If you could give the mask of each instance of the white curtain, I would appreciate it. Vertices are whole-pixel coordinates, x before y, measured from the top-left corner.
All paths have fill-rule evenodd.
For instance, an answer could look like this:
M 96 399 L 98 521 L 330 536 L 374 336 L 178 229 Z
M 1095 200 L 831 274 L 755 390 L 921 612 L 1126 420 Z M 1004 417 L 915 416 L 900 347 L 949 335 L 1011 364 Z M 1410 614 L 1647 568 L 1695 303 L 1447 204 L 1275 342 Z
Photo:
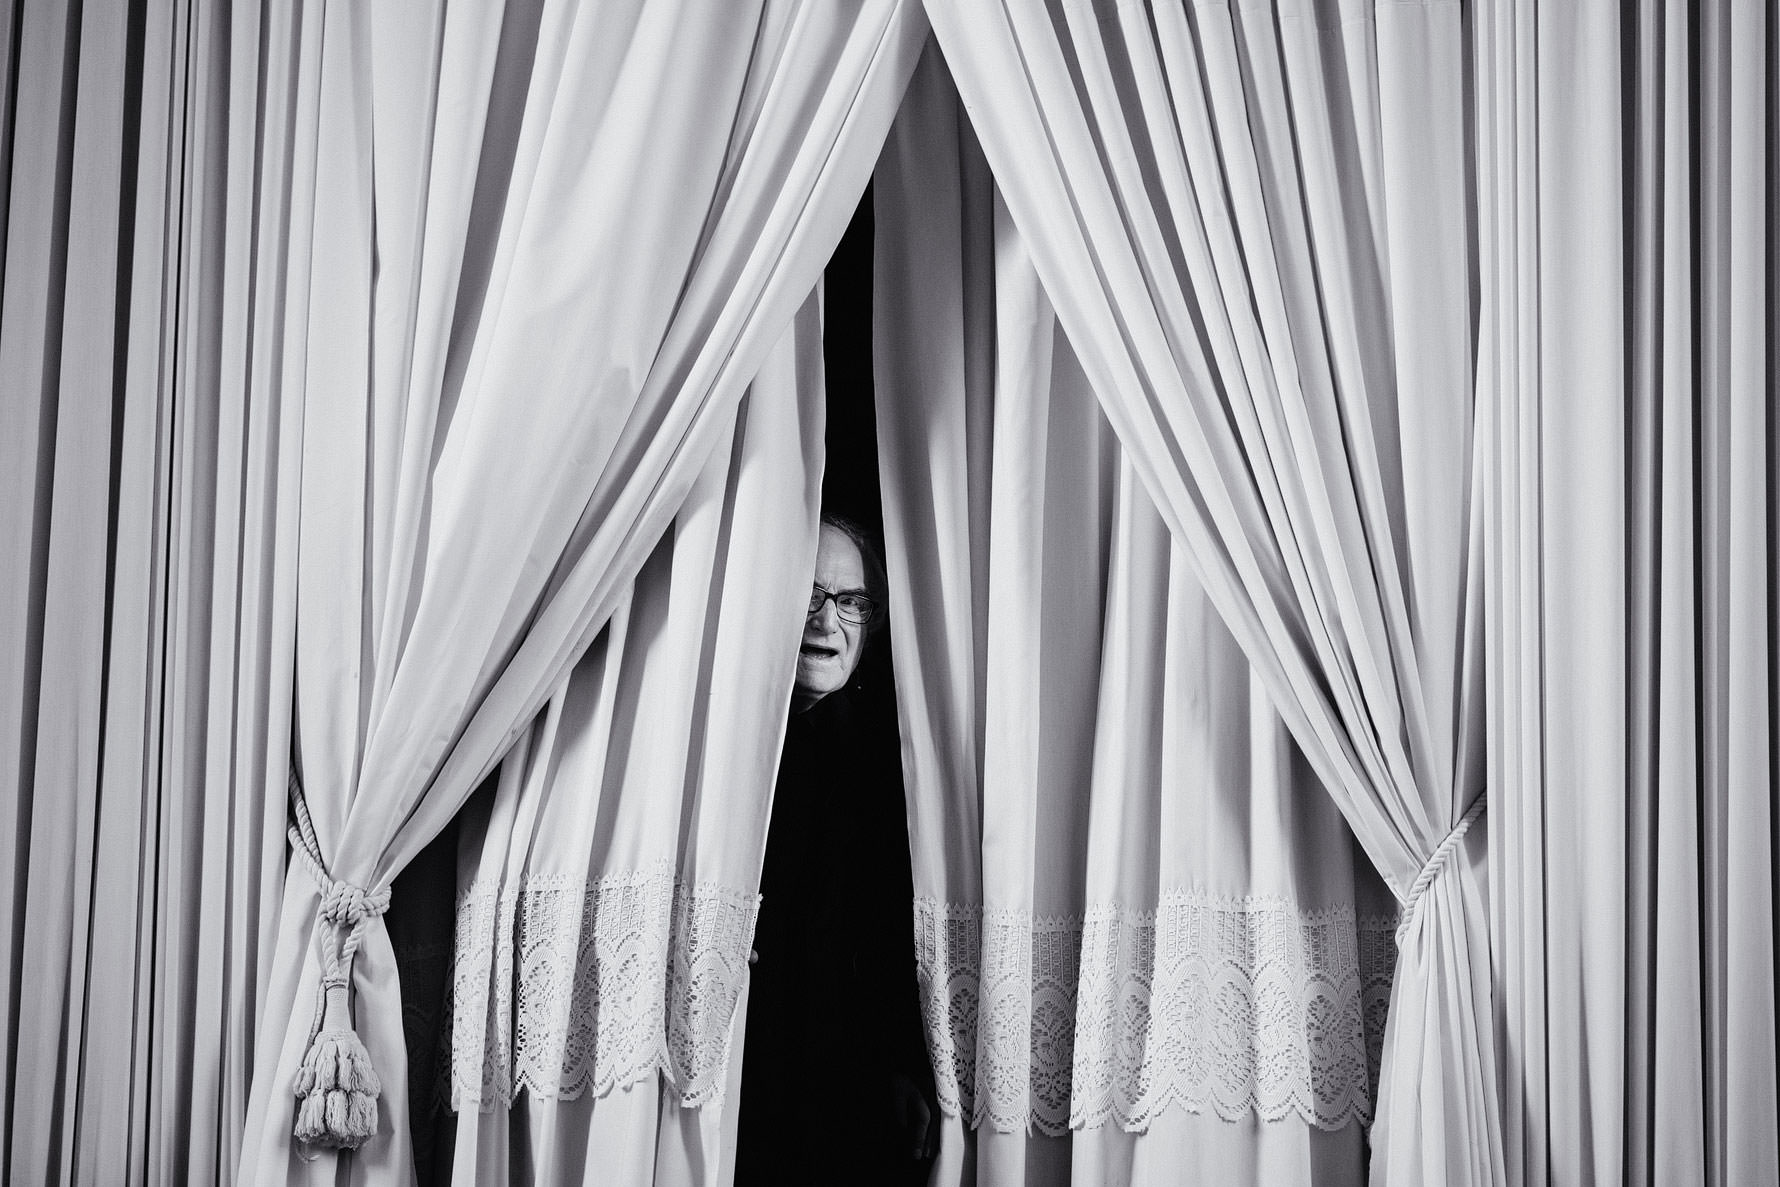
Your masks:
M 9 5 L 0 16 L 0 227 L 4 265 L 0 307 L 0 835 L 0 987 L 7 1005 L 0 1054 L 0 1179 L 10 1183 L 212 1183 L 233 1175 L 282 868 L 295 558 L 290 405 L 281 404 L 266 331 L 282 314 L 281 213 L 290 195 L 292 25 L 284 6 L 66 4 Z
M 823 404 L 820 315 L 813 298 L 752 385 L 732 433 L 713 453 L 674 523 L 592 648 L 504 762 L 494 794 L 476 799 L 462 822 L 449 1047 L 449 1093 L 457 1118 L 455 1147 L 437 1159 L 458 1183 L 723 1183 L 733 1172 L 732 1040 L 742 1035 L 736 1000 L 745 984 L 769 807 L 814 554 L 821 485 Z
M 292 285 L 283 331 L 286 399 L 302 399 L 294 775 L 314 826 L 286 879 L 240 1166 L 244 1181 L 403 1181 L 410 1167 L 400 1005 L 393 953 L 379 913 L 390 878 L 441 828 L 565 677 L 653 550 L 728 426 L 742 391 L 813 286 L 859 195 L 925 32 L 918 12 L 895 0 L 853 4 L 549 3 L 484 6 L 319 4 L 304 10 L 298 95 L 301 216 L 291 219 Z M 384 1090 L 374 1138 L 350 1158 L 294 1143 L 292 1085 L 319 1026 L 346 1022 L 348 1007 Z
M 1027 5 L 934 6 L 955 68 L 997 72 L 992 88 L 965 81 L 1015 222 L 1101 397 L 1139 398 L 1178 419 L 1192 404 L 1167 384 L 1176 327 L 1209 335 L 1222 318 L 1250 326 L 1220 342 L 1224 390 L 1278 367 L 1279 306 L 1246 299 L 1231 270 L 1169 255 L 1188 202 L 1158 202 L 1163 248 L 1086 253 L 1040 234 L 1068 192 L 1042 176 L 1061 160 L 1096 228 L 1144 218 L 1144 202 L 1113 202 L 1102 179 L 1149 169 L 1122 197 L 1223 183 L 1247 135 L 1273 163 L 1289 153 L 1307 176 L 1335 143 L 1340 199 L 1265 204 L 1271 221 L 1302 209 L 1319 267 L 1306 274 L 1302 248 L 1281 256 L 1293 298 L 1390 326 L 1391 353 L 1339 356 L 1341 375 L 1362 367 L 1381 439 L 1395 409 L 1406 529 L 1375 553 L 1386 570 L 1406 553 L 1418 638 L 1447 631 L 1440 563 L 1417 541 L 1457 539 L 1450 500 L 1427 496 L 1465 468 L 1458 450 L 1423 448 L 1450 386 L 1403 377 L 1444 370 L 1452 252 L 1473 240 L 1489 701 L 1491 951 L 1512 1182 L 1773 1182 L 1775 1161 L 1773 14 L 1761 4 L 1484 2 L 1228 9 L 1049 5 L 1071 29 L 1104 16 L 1121 96 L 1154 92 L 1143 24 L 1201 51 L 1203 86 L 1175 88 L 1170 102 L 1101 105 L 1092 111 L 1179 112 L 1199 134 L 1187 172 L 1158 152 L 1125 153 L 1116 123 L 1064 118 L 1005 133 L 1010 105 L 1062 77 L 1106 96 L 1093 53 L 1063 60 L 1033 42 L 1019 72 L 994 21 L 1044 32 Z M 134 6 L 44 0 L 0 7 L 0 956 L 8 1005 L 0 1101 L 8 1182 L 228 1182 L 234 1175 L 282 891 L 301 443 L 311 265 L 365 241 L 292 233 L 315 225 L 324 30 L 363 46 L 351 22 L 404 19 L 392 6 L 146 1 Z M 405 55 L 329 56 L 329 129 L 362 129 L 364 72 L 374 70 L 379 284 L 411 284 L 416 204 L 427 193 L 428 235 L 419 256 L 452 259 L 453 218 L 489 232 L 464 236 L 463 284 L 428 269 L 430 344 L 378 358 L 426 357 L 463 391 L 467 364 L 493 347 L 445 352 L 438 323 L 468 345 L 515 289 L 553 310 L 563 275 L 540 249 L 496 270 L 497 226 L 574 225 L 555 207 L 526 216 L 507 183 L 555 140 L 592 124 L 543 119 L 557 66 L 584 64 L 587 5 L 453 6 L 451 70 L 409 89 Z M 1242 624 L 1241 599 L 1218 592 L 1209 532 L 1186 536 L 1188 558 L 1276 696 L 1281 682 Z M 1103 293 L 1194 278 L 1168 306 L 1201 320 L 1147 319 Z M 1399 868 L 1409 871 L 1461 804 L 1422 784 L 1426 825 L 1404 834 Z M 1176 539 L 1195 522 L 1163 490 L 1169 468 L 1141 466 L 1135 443 L 1169 434 L 1118 432 Z M 1204 200 L 1208 244 L 1260 249 L 1254 223 Z M 1463 1061 L 1470 1030 L 1435 1020 L 1418 1048 L 1427 1060 Z M 334 182 L 320 193 L 331 230 L 366 191 Z M 788 277 L 761 306 L 783 323 L 810 281 Z M 470 162 L 441 189 L 404 154 Z M 1427 1112 L 1426 1149 L 1477 1149 Z M 615 56 L 649 23 L 603 26 L 598 42 Z M 364 278 L 324 291 L 367 319 Z M 1348 536 L 1274 533 L 1313 555 Z M 607 209 L 631 218 L 629 174 L 609 185 Z M 326 178 L 363 142 L 326 139 Z M 1286 592 L 1290 569 L 1231 553 Z M 1318 745 L 1304 741 L 1312 765 L 1341 794 Z M 1393 847 L 1351 816 L 1375 858 Z M 1324 253 L 1347 242 L 1352 264 L 1323 268 Z M 1266 51 L 1281 46 L 1288 109 Z M 1193 466 L 1206 491 L 1226 469 Z
M 1364 1178 L 1363 1127 L 1372 1110 L 1367 1034 L 1378 1040 L 1392 957 L 1390 900 L 1202 591 L 1103 416 L 993 185 L 936 48 L 919 66 L 876 174 L 876 378 L 881 466 L 914 867 L 919 976 L 945 1122 L 937 1183 L 1118 1183 L 1163 1181 L 1187 1170 L 1216 1183 L 1358 1183 Z
M 535 276 L 588 280 L 553 252 L 592 226 L 637 228 L 627 205 L 640 186 L 561 174 L 596 155 L 577 140 L 595 122 L 548 118 L 570 108 L 599 111 L 600 95 L 565 96 L 552 54 L 593 38 L 644 63 L 673 15 L 653 4 L 647 19 L 588 30 L 587 5 L 454 6 L 452 20 L 337 3 L 268 7 L 174 1 L 135 6 L 31 4 L 0 13 L 4 268 L 0 418 L 0 807 L 9 839 L 0 849 L 1 955 L 9 1006 L 0 1099 L 8 1182 L 228 1182 L 238 1173 L 258 1029 L 291 1019 L 291 965 L 272 981 L 285 868 L 300 504 L 316 514 L 304 539 L 313 566 L 329 495 L 352 499 L 374 471 L 377 530 L 395 539 L 392 421 L 427 446 L 426 408 L 443 391 L 465 437 L 473 410 L 509 412 L 530 379 L 558 385 L 556 324 L 579 316 Z M 644 171 L 676 199 L 650 208 L 678 220 L 679 272 L 651 258 L 594 285 L 615 310 L 673 322 L 675 339 L 608 353 L 588 374 L 634 400 L 647 372 L 656 397 L 686 387 L 706 401 L 707 441 L 728 432 L 723 414 L 811 285 L 857 198 L 923 31 L 902 5 L 862 4 L 840 9 L 716 6 L 734 104 L 718 128 L 706 102 L 680 114 L 701 133 L 704 198 L 672 170 Z M 363 557 L 308 573 L 311 630 L 327 595 L 351 588 Z M 358 469 L 332 491 L 318 469 L 301 485 L 305 428 L 311 457 L 363 448 Z M 374 379 L 352 365 L 376 356 L 377 423 L 337 416 Z M 674 500 L 659 498 L 633 550 L 632 569 L 653 546 Z M 634 107 L 606 121 L 618 131 L 665 130 Z M 365 580 L 397 602 L 385 553 Z M 596 507 L 587 520 L 623 526 L 647 519 Z M 572 61 L 611 82 L 619 68 L 581 53 Z M 562 208 L 581 192 L 601 197 L 582 217 Z M 489 369 L 526 346 L 533 368 Z M 425 505 L 431 545 L 445 546 L 435 505 Z M 661 90 L 631 78 L 616 103 Z M 313 709 L 323 654 L 307 650 Z M 434 825 L 411 817 L 404 853 Z M 464 473 L 466 459 L 445 448 L 438 465 Z M 326 653 L 350 669 L 357 646 Z M 717 70 L 686 84 L 702 98 Z M 288 1086 L 272 1090 L 288 1126 Z M 639 254 L 659 242 L 621 235 Z M 470 660 L 434 644 L 441 663 Z
M 934 29 L 1035 269 L 1135 470 L 1316 771 L 1405 909 L 1373 1138 L 1372 1177 L 1377 1183 L 1496 1183 L 1504 1175 L 1480 835 L 1465 837 L 1483 809 L 1477 557 L 1472 490 L 1472 331 L 1463 32 L 1457 3 L 1287 2 L 1239 7 L 1009 0 L 999 4 L 930 6 Z
M 1513 1183 L 1739 1184 L 1780 1182 L 1775 939 L 1776 789 L 1780 787 L 1780 337 L 1776 321 L 1777 24 L 1772 4 L 1596 1 L 1571 5 L 1480 5 L 1475 22 L 1481 298 L 1479 394 L 1490 406 L 1484 483 L 1488 520 L 1492 925 L 1499 977 L 1508 1167 Z

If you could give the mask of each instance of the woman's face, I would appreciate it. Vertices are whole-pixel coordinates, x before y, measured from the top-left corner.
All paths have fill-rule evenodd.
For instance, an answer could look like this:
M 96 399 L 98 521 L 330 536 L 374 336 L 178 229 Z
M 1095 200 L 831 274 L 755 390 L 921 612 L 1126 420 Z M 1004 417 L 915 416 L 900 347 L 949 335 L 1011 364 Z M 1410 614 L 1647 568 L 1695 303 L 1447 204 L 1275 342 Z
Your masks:
M 843 688 L 854 673 L 862 652 L 868 626 L 842 620 L 832 597 L 807 616 L 798 661 L 793 699 L 797 709 L 806 709 L 830 693 Z M 814 584 L 833 594 L 867 591 L 865 565 L 856 546 L 844 532 L 824 524 L 819 535 Z

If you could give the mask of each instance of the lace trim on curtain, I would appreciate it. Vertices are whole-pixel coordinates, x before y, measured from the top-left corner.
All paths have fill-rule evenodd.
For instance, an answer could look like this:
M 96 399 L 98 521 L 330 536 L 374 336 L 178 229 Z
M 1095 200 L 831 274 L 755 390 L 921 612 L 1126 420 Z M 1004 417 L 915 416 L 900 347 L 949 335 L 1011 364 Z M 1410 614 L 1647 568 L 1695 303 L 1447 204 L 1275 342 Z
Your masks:
M 1395 956 L 1394 917 L 1357 918 L 1352 906 L 1305 914 L 1284 899 L 1228 898 L 1179 889 L 1165 895 L 1154 912 L 1102 905 L 1079 917 L 1046 918 L 1019 911 L 917 900 L 916 917 L 918 978 L 942 1110 L 1006 1133 L 1030 1128 L 1052 1135 L 1113 1120 L 1126 1131 L 1141 1131 L 1170 1106 L 1236 1121 L 1251 1112 L 1268 1121 L 1295 1115 L 1324 1130 L 1369 1121 Z
M 534 877 L 516 887 L 475 886 L 459 897 L 450 1001 L 449 1099 L 452 1107 L 508 1108 L 521 1090 L 539 1099 L 570 1099 L 629 1085 L 660 1071 L 685 1107 L 698 1106 L 722 1098 L 728 1062 L 730 1033 L 746 971 L 760 898 L 712 883 L 685 884 L 662 867 L 605 876 L 590 884 L 575 878 Z

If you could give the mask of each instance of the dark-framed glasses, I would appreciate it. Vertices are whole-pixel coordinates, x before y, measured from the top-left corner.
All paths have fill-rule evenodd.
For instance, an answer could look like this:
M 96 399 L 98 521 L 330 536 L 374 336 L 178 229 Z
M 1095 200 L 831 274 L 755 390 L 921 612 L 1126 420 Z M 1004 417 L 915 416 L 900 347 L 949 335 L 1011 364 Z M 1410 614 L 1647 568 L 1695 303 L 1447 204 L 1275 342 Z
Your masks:
M 808 604 L 807 615 L 815 615 L 826 601 L 833 600 L 838 614 L 842 620 L 859 625 L 869 624 L 875 616 L 878 608 L 875 600 L 862 592 L 851 590 L 835 592 L 827 590 L 819 585 L 813 585 Z

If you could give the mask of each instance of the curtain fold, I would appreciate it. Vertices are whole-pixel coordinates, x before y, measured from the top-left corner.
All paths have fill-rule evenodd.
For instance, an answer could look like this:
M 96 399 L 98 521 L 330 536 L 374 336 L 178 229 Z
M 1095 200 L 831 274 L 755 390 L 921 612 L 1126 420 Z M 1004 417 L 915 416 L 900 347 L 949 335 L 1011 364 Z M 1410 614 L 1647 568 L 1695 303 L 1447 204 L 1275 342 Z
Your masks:
M 1146 495 L 1373 859 L 1406 892 L 1490 769 L 1490 806 L 1418 907 L 1399 977 L 1379 1179 L 1742 1183 L 1776 1178 L 1773 911 L 1777 573 L 1772 12 L 1743 3 L 1126 5 L 1010 0 L 932 9 L 1012 218 Z M 633 73 L 701 30 L 693 8 L 523 0 L 505 7 L 34 1 L 0 9 L 0 927 L 8 1028 L 0 1052 L 0 1123 L 8 1182 L 232 1182 L 262 1019 L 281 1044 L 314 900 L 299 882 L 281 917 L 301 505 L 342 532 L 330 545 L 308 532 L 305 622 L 365 612 L 329 672 L 307 651 L 303 752 L 335 873 L 385 880 L 433 833 L 575 650 L 515 644 L 541 604 L 618 605 L 679 504 L 675 498 L 589 501 L 594 469 L 666 464 L 647 444 L 681 440 L 686 482 L 732 425 L 727 410 L 812 282 L 877 141 L 806 130 L 883 126 L 920 34 L 899 7 L 861 2 L 852 40 L 785 4 L 714 8 L 733 40 L 683 73 L 727 97 L 685 176 L 647 154 L 698 121 Z M 983 620 L 989 559 L 953 542 L 917 559 L 944 579 L 910 592 L 908 743 L 930 786 L 973 786 L 986 728 L 968 697 L 987 671 Z M 1255 1140 L 1271 1126 L 1165 1110 L 1140 1137 L 1108 1124 L 1059 1137 L 993 1136 L 995 1166 L 1114 1184 L 1178 1168 L 1177 1152 L 1221 1134 L 1237 1178 L 1305 1174 L 1303 1152 Z M 966 452 L 905 456 L 911 513 L 949 508 L 986 539 L 992 418 L 970 403 L 946 413 Z M 961 794 L 918 807 L 917 868 L 949 871 L 932 897 L 981 901 L 981 799 Z M 434 487 L 515 475 L 545 456 L 587 480 L 544 509 L 529 540 L 479 530 L 476 499 Z M 458 653 L 448 588 L 504 566 L 511 614 L 487 603 Z M 363 965 L 379 1067 L 400 1081 L 389 959 Z M 580 441 L 525 422 L 511 410 L 538 390 L 588 397 Z M 818 44 L 854 89 L 771 85 L 792 44 Z M 261 1111 L 277 1174 L 366 1179 L 363 1163 L 285 1163 L 280 1125 Z M 1486 1049 L 1481 830 L 1486 827 L 1496 1049 Z M 368 725 L 434 712 L 451 724 L 423 744 Z M 1489 1060 L 1500 1068 L 1505 1169 L 1495 1170 Z M 554 640 L 594 635 L 599 615 L 537 621 Z M 636 344 L 590 367 L 586 325 Z M 734 275 L 778 261 L 772 280 L 734 303 Z M 575 270 L 599 226 L 612 271 Z M 947 1140 L 951 1169 L 978 1165 L 960 1132 Z M 264 1098 L 289 1110 L 287 1067 Z M 1435 1072 L 1466 1065 L 1467 1093 Z M 603 555 L 600 573 L 556 560 Z
M 1651 3 L 1480 7 L 1475 17 L 1481 294 L 1479 393 L 1488 405 L 1486 467 L 1490 764 L 1496 778 L 1490 863 L 1510 1179 L 1517 1183 L 1754 1183 L 1780 1180 L 1774 884 L 1780 725 L 1780 468 L 1776 315 L 1776 24 L 1771 5 Z
M 938 1183 L 1130 1182 L 1191 1167 L 1215 1182 L 1356 1183 L 1363 1177 L 1362 1126 L 1372 1113 L 1367 1024 L 1380 1021 L 1389 983 L 1393 911 L 1345 826 L 1202 592 L 1105 419 L 998 196 L 937 49 L 930 46 L 906 96 L 874 183 L 878 235 L 874 307 L 880 453 L 915 876 L 918 970 L 945 1124 Z
M 1504 1177 L 1482 876 L 1482 726 L 1477 506 L 1471 496 L 1474 418 L 1462 25 L 1456 3 L 1184 6 L 1010 0 L 996 5 L 932 5 L 929 13 L 1008 209 L 1114 431 L 1198 577 L 1367 853 L 1405 906 L 1373 1139 L 1374 1182 L 1498 1183 Z
M 303 400 L 294 760 L 329 890 L 299 861 L 286 878 L 240 1175 L 256 1183 L 333 1177 L 337 1158 L 291 1142 L 292 1084 L 321 1017 L 323 979 L 339 963 L 355 995 L 351 1012 L 385 1092 L 377 1137 L 338 1169 L 353 1181 L 396 1181 L 408 1174 L 404 1069 L 395 968 L 376 893 L 446 823 L 590 642 L 684 500 L 749 380 L 817 278 L 860 193 L 925 31 L 918 10 L 892 0 L 846 6 L 544 3 L 493 8 L 317 5 L 304 11 L 302 87 L 314 169 L 314 217 L 293 234 L 304 268 L 293 270 L 284 364 Z
M 10 1003 L 0 1093 L 7 1182 L 221 1182 L 233 1175 L 283 856 L 283 772 L 287 765 L 295 552 L 291 407 L 282 403 L 266 326 L 280 322 L 285 258 L 280 232 L 292 193 L 294 24 L 291 12 L 170 2 L 144 5 L 21 4 L 0 17 L 4 262 L 0 349 L 0 812 L 8 840 L 0 849 L 0 964 Z
M 769 807 L 814 556 L 822 463 L 823 398 L 820 313 L 813 297 L 752 384 L 729 437 L 713 452 L 676 519 L 595 643 L 504 762 L 494 794 L 478 799 L 461 826 L 447 1083 L 457 1123 L 451 1177 L 456 1182 L 599 1183 L 617 1178 L 623 1182 L 721 1183 L 732 1173 L 734 1105 L 726 1090 L 741 1020 L 733 1005 L 744 988 Z

